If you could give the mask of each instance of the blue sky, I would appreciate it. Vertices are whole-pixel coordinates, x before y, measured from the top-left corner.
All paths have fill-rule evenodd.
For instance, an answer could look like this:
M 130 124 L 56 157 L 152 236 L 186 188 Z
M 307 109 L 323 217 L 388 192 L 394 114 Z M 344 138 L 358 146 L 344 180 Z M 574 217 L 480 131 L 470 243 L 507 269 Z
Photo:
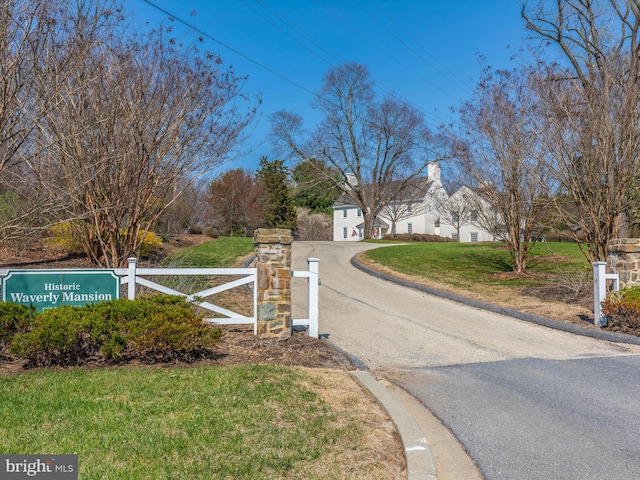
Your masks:
M 269 114 L 282 109 L 302 114 L 307 128 L 312 128 L 320 117 L 309 105 L 313 93 L 319 89 L 323 76 L 331 66 L 351 60 L 368 66 L 380 96 L 393 92 L 423 112 L 428 123 L 433 128 L 456 119 L 449 110 L 470 97 L 483 67 L 512 68 L 511 58 L 523 46 L 526 33 L 520 15 L 520 2 L 513 0 L 149 0 L 153 5 L 141 0 L 129 0 L 127 4 L 133 15 L 131 20 L 142 25 L 173 24 L 177 36 L 197 40 L 199 35 L 182 24 L 181 20 L 206 33 L 201 45 L 203 49 L 219 54 L 226 65 L 232 65 L 237 74 L 250 76 L 243 90 L 249 94 L 260 93 L 263 101 L 251 136 L 248 155 L 224 166 L 223 170 L 240 167 L 255 171 L 262 154 L 274 159 L 268 142 Z M 171 13 L 176 19 L 172 22 L 154 5 Z

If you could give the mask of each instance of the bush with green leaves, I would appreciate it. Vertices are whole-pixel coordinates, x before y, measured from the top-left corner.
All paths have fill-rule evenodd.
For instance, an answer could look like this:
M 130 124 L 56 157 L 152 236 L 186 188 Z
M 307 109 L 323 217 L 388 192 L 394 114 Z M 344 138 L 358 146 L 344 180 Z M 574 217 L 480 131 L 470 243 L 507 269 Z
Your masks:
M 135 359 L 147 362 L 192 361 L 210 356 L 223 332 L 218 328 L 213 328 L 203 323 L 202 318 L 194 313 L 194 307 L 183 298 L 161 295 L 155 295 L 131 301 L 123 299 L 80 307 L 67 306 L 46 310 L 36 317 L 28 331 L 16 333 L 10 341 L 10 350 L 13 354 L 27 359 L 35 366 L 58 365 L 76 365 L 106 361 L 113 364 Z
M 395 238 L 390 235 L 386 235 L 384 239 L 391 239 L 403 241 L 420 242 L 455 242 L 456 240 L 438 235 L 430 234 L 406 233 L 398 234 Z
M 4 345 L 17 333 L 23 333 L 29 330 L 32 324 L 36 314 L 35 308 L 26 306 L 19 304 L 7 302 L 0 302 L 0 351 Z
M 606 315 L 608 319 L 606 327 L 612 330 L 638 335 L 640 334 L 640 286 L 627 288 L 616 292 L 611 292 L 603 303 L 603 307 L 602 312 Z

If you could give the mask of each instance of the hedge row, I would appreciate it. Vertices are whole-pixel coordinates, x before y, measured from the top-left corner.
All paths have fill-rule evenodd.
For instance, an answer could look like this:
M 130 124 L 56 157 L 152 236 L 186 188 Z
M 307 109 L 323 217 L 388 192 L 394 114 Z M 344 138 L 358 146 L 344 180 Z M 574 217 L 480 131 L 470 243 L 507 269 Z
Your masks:
M 403 241 L 424 242 L 454 242 L 458 241 L 450 238 L 432 234 L 406 233 L 402 233 L 394 237 L 390 235 L 387 235 L 383 238 L 387 239 L 391 239 Z
M 105 362 L 111 364 L 121 363 L 135 359 L 147 362 L 191 361 L 212 356 L 212 350 L 222 335 L 221 329 L 208 326 L 202 322 L 202 317 L 195 314 L 193 306 L 180 297 L 161 295 L 156 295 L 132 300 L 123 299 L 80 307 L 66 306 L 46 310 L 38 315 L 32 308 L 10 303 L 0 303 L 0 345 L 16 356 L 27 359 L 33 366 L 64 365 L 76 365 Z

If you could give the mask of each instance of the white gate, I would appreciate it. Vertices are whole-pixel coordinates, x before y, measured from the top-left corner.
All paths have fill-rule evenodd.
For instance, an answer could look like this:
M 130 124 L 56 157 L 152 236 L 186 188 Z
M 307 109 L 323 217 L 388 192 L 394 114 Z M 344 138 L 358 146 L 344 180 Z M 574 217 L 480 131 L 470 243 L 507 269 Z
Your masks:
M 133 300 L 136 294 L 136 285 L 141 285 L 153 290 L 166 294 L 186 297 L 186 301 L 204 309 L 223 316 L 223 318 L 205 318 L 206 322 L 222 324 L 254 324 L 254 333 L 256 333 L 257 305 L 256 291 L 257 281 L 257 268 L 137 268 L 137 259 L 131 256 L 128 260 L 128 268 L 115 269 L 115 273 L 122 277 L 121 284 L 127 284 L 128 299 Z M 191 293 L 182 292 L 142 277 L 145 276 L 240 276 L 240 278 L 227 283 Z M 253 284 L 253 315 L 249 317 L 219 306 L 205 299 L 218 293 L 249 284 Z
M 187 301 L 218 316 L 204 319 L 207 323 L 222 324 L 254 324 L 254 334 L 257 334 L 258 301 L 257 268 L 137 268 L 137 258 L 128 258 L 128 267 L 112 269 L 115 274 L 121 277 L 120 284 L 127 285 L 127 299 L 136 299 L 136 285 L 140 285 L 165 294 L 185 297 Z M 315 258 L 307 259 L 309 267 L 308 271 L 291 271 L 291 277 L 298 277 L 307 278 L 308 295 L 307 300 L 307 317 L 302 319 L 291 319 L 292 326 L 305 326 L 309 335 L 318 338 L 318 288 L 319 284 L 318 269 L 319 260 Z M 181 276 L 218 277 L 223 276 L 238 277 L 226 283 L 208 287 L 196 292 L 183 292 L 179 290 L 146 278 L 154 276 L 158 277 Z M 235 288 L 248 288 L 251 298 L 251 315 L 242 314 L 216 304 L 210 297 Z M 8 270 L 0 268 L 0 276 L 6 275 Z M 58 271 L 73 271 L 76 269 L 58 269 Z
M 128 258 L 128 268 L 115 269 L 115 273 L 122 277 L 121 284 L 128 284 L 128 299 L 135 299 L 136 285 L 140 285 L 166 294 L 186 297 L 187 301 L 207 310 L 223 316 L 214 318 L 205 318 L 206 322 L 218 324 L 254 324 L 254 334 L 257 334 L 257 268 L 137 268 L 137 258 Z M 308 279 L 308 289 L 307 318 L 301 319 L 292 319 L 292 326 L 306 326 L 308 335 L 318 338 L 318 266 L 319 260 L 315 258 L 308 259 L 309 271 L 291 271 L 291 277 L 303 277 Z M 238 279 L 193 293 L 182 292 L 142 277 L 144 276 L 241 276 Z M 247 285 L 251 286 L 252 300 L 252 316 L 246 316 L 222 307 L 206 299 L 214 295 L 228 290 Z

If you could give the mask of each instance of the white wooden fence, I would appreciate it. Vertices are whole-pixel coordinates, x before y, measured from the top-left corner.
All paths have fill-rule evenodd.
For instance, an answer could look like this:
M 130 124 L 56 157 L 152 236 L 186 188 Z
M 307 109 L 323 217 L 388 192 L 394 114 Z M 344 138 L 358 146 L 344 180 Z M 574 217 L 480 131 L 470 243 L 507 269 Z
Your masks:
M 258 290 L 258 279 L 257 268 L 137 268 L 137 258 L 131 257 L 128 261 L 128 267 L 109 270 L 113 272 L 120 277 L 120 285 L 127 285 L 127 299 L 135 299 L 137 285 L 166 294 L 186 297 L 187 301 L 219 316 L 204 319 L 207 323 L 222 324 L 254 324 L 254 334 L 257 334 Z M 296 327 L 305 326 L 309 336 L 318 337 L 318 311 L 319 262 L 318 258 L 308 258 L 308 271 L 291 271 L 291 277 L 302 278 L 307 278 L 307 317 L 300 319 L 291 319 L 292 326 Z M 235 279 L 219 285 L 212 286 L 196 292 L 183 292 L 177 289 L 162 284 L 144 277 L 158 277 L 161 276 L 236 277 Z M 229 290 L 242 287 L 248 289 L 251 295 L 251 316 L 245 315 L 217 305 L 210 297 Z M 6 276 L 10 269 L 0 269 L 0 277 Z M 56 269 L 62 271 L 77 272 L 77 269 Z
M 137 268 L 137 258 L 128 258 L 128 268 L 115 269 L 115 273 L 121 277 L 121 285 L 127 284 L 128 294 L 128 299 L 135 299 L 136 291 L 136 285 L 141 285 L 153 290 L 166 294 L 186 297 L 187 301 L 207 310 L 223 316 L 214 318 L 205 318 L 206 322 L 218 324 L 254 324 L 254 334 L 257 334 L 257 312 L 258 308 L 257 295 L 257 268 Z M 319 260 L 315 258 L 308 258 L 308 271 L 292 271 L 290 276 L 307 278 L 308 289 L 307 312 L 307 318 L 301 319 L 292 319 L 292 326 L 306 326 L 308 335 L 318 338 L 318 287 L 319 283 L 318 268 Z M 182 292 L 145 278 L 150 276 L 241 276 L 237 279 L 193 293 Z M 251 285 L 252 301 L 252 316 L 247 316 L 219 306 L 206 299 L 216 294 L 245 285 Z

